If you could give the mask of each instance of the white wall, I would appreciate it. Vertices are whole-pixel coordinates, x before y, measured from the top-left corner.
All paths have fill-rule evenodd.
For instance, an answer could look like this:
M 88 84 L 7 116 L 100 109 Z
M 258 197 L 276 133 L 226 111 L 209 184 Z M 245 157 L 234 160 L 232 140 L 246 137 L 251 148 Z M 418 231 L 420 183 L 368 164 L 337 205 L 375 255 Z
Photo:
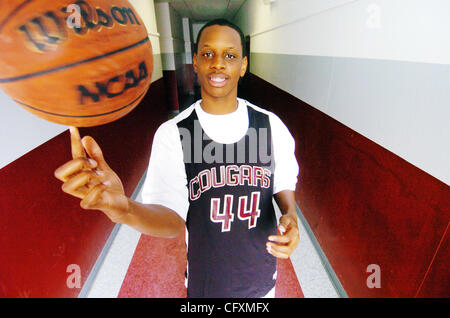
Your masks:
M 2 110 L 2 116 L 0 116 L 0 169 L 57 135 L 68 129 L 67 126 L 52 123 L 39 118 L 22 108 L 16 103 L 0 89 L 0 106 Z
M 170 8 L 170 19 L 172 35 L 174 50 L 175 53 L 183 53 L 184 51 L 184 42 L 183 25 L 182 18 L 178 12 L 171 7 Z
M 192 24 L 193 39 L 194 43 L 196 43 L 198 34 L 201 29 L 206 23 L 207 22 L 199 23 L 197 22 Z
M 235 17 L 236 22 L 241 26 L 244 33 L 252 35 L 252 51 L 268 53 L 369 58 L 445 64 L 450 64 L 450 41 L 446 41 L 450 29 L 448 18 L 450 11 L 450 0 L 375 0 L 279 0 L 271 5 L 265 5 L 259 0 L 248 0 Z
M 171 29 L 170 14 L 169 4 L 166 2 L 165 2 L 155 4 L 155 9 L 157 25 L 160 35 L 161 53 L 173 53 L 172 33 Z
M 184 43 L 185 49 L 184 47 L 185 55 L 185 64 L 192 64 L 192 51 L 191 44 L 192 46 L 191 36 L 191 31 L 190 22 L 189 18 L 183 16 L 182 21 L 183 33 Z
M 448 146 L 450 138 L 450 89 L 450 41 L 447 41 L 450 28 L 450 20 L 446 18 L 450 10 L 450 1 L 444 0 L 421 1 L 417 0 L 279 0 L 271 5 L 265 5 L 259 0 L 248 0 L 235 17 L 235 22 L 243 28 L 244 34 L 251 34 L 251 72 L 315 107 L 444 182 L 450 184 L 450 150 Z
M 168 2 L 163 2 L 159 3 L 156 3 L 156 16 L 158 27 L 161 35 L 160 39 L 161 47 L 163 70 L 177 70 L 183 63 L 182 57 L 185 51 L 185 48 L 183 34 L 182 17 L 170 6 Z
M 159 37 L 160 39 L 160 34 L 158 30 L 156 19 L 154 1 L 152 0 L 128 0 L 132 4 L 136 11 L 144 22 L 148 32 L 152 47 L 154 58 L 154 68 L 152 76 L 152 82 L 162 78 L 162 72 L 161 51 Z

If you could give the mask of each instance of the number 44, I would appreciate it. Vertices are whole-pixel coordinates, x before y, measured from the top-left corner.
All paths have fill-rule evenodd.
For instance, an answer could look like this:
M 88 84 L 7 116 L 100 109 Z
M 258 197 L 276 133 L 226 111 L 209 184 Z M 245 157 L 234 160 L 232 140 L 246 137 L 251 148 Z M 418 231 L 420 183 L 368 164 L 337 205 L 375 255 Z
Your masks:
M 222 232 L 230 231 L 231 227 L 231 224 L 234 220 L 234 214 L 232 211 L 233 201 L 234 195 L 225 195 L 224 200 L 223 211 L 219 213 L 221 200 L 218 198 L 212 198 L 211 201 L 210 218 L 213 223 L 222 223 Z M 239 197 L 238 212 L 238 218 L 243 221 L 248 220 L 248 228 L 250 229 L 255 227 L 260 214 L 259 204 L 260 200 L 260 192 L 252 192 L 250 202 L 250 209 L 247 209 L 247 205 L 248 197 L 244 196 Z

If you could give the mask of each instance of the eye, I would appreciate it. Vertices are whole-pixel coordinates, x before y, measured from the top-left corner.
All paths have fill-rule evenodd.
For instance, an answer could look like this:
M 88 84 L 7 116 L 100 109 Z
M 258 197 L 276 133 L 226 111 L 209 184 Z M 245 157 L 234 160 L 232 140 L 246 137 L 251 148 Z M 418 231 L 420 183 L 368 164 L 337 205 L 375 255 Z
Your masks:
M 203 54 L 202 52 L 202 56 L 208 57 L 212 57 L 213 53 L 211 52 L 204 52 Z
M 227 58 L 234 59 L 236 58 L 236 56 L 230 53 L 227 53 L 226 56 Z

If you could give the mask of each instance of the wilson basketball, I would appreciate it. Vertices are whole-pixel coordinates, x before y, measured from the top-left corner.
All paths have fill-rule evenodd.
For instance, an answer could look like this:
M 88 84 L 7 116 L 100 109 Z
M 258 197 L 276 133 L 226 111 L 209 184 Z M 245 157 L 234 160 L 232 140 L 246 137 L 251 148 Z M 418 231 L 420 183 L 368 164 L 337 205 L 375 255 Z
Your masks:
M 68 0 L 0 0 L 0 87 L 22 107 L 41 118 L 60 124 L 81 127 L 101 125 L 119 119 L 134 109 L 142 99 L 150 86 L 153 69 L 153 58 L 152 49 L 144 23 L 130 3 L 125 0 L 86 0 L 82 1 Z

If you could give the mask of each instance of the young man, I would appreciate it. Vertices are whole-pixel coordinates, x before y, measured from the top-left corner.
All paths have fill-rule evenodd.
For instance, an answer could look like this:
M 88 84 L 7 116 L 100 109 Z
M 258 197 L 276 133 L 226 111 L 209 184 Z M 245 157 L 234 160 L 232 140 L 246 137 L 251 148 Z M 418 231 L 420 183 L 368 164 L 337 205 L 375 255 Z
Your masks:
M 114 222 L 126 224 L 145 234 L 162 237 L 175 237 L 187 231 L 188 259 L 187 281 L 188 297 L 255 297 L 274 296 L 276 272 L 276 257 L 288 258 L 296 248 L 299 241 L 294 192 L 297 179 L 298 167 L 294 154 L 295 143 L 288 130 L 277 116 L 237 97 L 238 81 L 245 74 L 247 67 L 244 37 L 239 27 L 219 18 L 207 24 L 199 31 L 193 65 L 201 86 L 201 99 L 174 118 L 161 125 L 155 134 L 147 177 L 143 190 L 143 204 L 133 201 L 125 196 L 121 181 L 105 162 L 100 148 L 91 137 L 84 137 L 81 141 L 77 128 L 71 128 L 71 135 L 73 159 L 55 171 L 55 176 L 64 182 L 63 191 L 80 198 L 83 209 L 100 209 Z M 273 195 L 282 213 L 279 229 L 282 235 L 277 235 L 276 219 L 272 203 Z

